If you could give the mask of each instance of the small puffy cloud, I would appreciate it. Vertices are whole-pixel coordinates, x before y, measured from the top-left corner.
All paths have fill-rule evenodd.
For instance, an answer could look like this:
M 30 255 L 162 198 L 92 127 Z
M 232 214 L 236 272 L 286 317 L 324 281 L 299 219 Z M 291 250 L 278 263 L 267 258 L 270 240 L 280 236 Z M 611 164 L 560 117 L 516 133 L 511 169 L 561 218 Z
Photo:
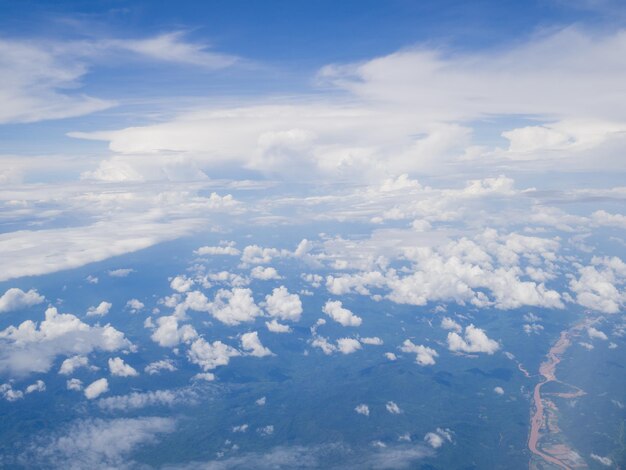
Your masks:
M 311 346 L 321 349 L 324 354 L 330 355 L 337 350 L 336 346 L 329 342 L 326 338 L 320 336 L 314 338 L 311 342 Z
M 107 378 L 102 378 L 93 382 L 84 389 L 84 394 L 87 399 L 94 399 L 101 395 L 109 390 L 109 386 Z
M 24 394 L 29 394 L 35 392 L 42 392 L 46 390 L 46 386 L 44 382 L 41 380 L 37 380 L 36 382 L 26 387 Z
M 297 294 L 290 294 L 285 286 L 281 286 L 272 290 L 272 294 L 267 296 L 266 297 L 266 304 L 265 308 L 270 316 L 283 320 L 290 321 L 299 321 L 301 315 L 303 310 L 300 298 Z
M 597 339 L 604 340 L 604 341 L 608 340 L 608 336 L 603 332 L 591 326 L 587 328 L 587 333 L 590 339 Z
M 361 344 L 358 340 L 351 338 L 341 338 L 337 340 L 337 350 L 343 354 L 350 354 L 356 352 L 362 348 Z
M 79 391 L 83 390 L 83 385 L 82 381 L 76 378 L 72 378 L 66 381 L 66 386 L 68 390 Z
M 109 358 L 108 363 L 109 368 L 111 375 L 116 376 L 124 377 L 137 376 L 138 372 L 134 368 L 127 364 L 120 358 L 116 357 L 117 358 Z
M 329 316 L 334 320 L 344 326 L 360 326 L 362 322 L 361 318 L 355 315 L 349 310 L 343 307 L 341 301 L 332 301 L 328 300 L 323 308 L 323 312 Z
M 626 301 L 626 290 L 622 289 L 626 281 L 626 264 L 617 257 L 593 257 L 590 266 L 583 266 L 578 269 L 580 275 L 578 279 L 572 279 L 569 284 L 570 288 L 576 295 L 577 303 L 589 309 L 606 313 L 618 313 Z
M 257 431 L 260 435 L 265 436 L 269 436 L 273 434 L 274 432 L 274 426 L 272 425 L 268 425 L 257 429 Z
M 218 320 L 227 325 L 233 326 L 245 322 L 253 321 L 257 317 L 263 314 L 260 308 L 256 305 L 252 296 L 252 290 L 245 288 L 234 288 L 231 290 L 221 289 L 216 293 L 214 302 L 210 305 L 210 313 Z
M 397 360 L 397 355 L 392 352 L 386 352 L 384 355 L 389 361 L 393 361 Z
M 275 333 L 288 333 L 292 331 L 290 327 L 286 325 L 280 323 L 275 319 L 272 320 L 264 323 L 269 331 Z
M 452 319 L 448 317 L 444 317 L 441 322 L 441 328 L 442 328 L 446 330 L 451 330 L 460 333 L 462 330 L 462 326 Z
M 605 466 L 610 467 L 613 465 L 613 460 L 608 457 L 604 457 L 594 453 L 590 453 L 590 457 L 594 460 Z
M 145 307 L 144 303 L 137 299 L 130 299 L 126 304 L 126 308 L 130 310 L 131 310 L 132 313 L 135 313 L 141 310 Z
M 590 351 L 594 349 L 594 348 L 593 344 L 585 342 L 579 342 L 579 345 L 584 348 Z
M 382 339 L 378 337 L 362 337 L 364 338 L 360 338 L 361 343 L 369 345 L 375 345 L 379 346 L 384 344 Z
M 242 263 L 246 265 L 266 264 L 271 262 L 273 258 L 281 255 L 280 251 L 274 248 L 263 248 L 257 245 L 249 245 L 244 248 L 241 258 Z
M 241 346 L 244 351 L 247 351 L 247 354 L 252 356 L 259 357 L 263 357 L 273 355 L 273 353 L 267 348 L 263 346 L 258 336 L 258 332 L 250 332 L 242 335 L 241 338 Z
M 215 380 L 215 375 L 212 373 L 206 372 L 204 373 L 200 373 L 196 374 L 193 376 L 193 380 L 201 380 L 205 381 L 210 382 Z
M 523 325 L 523 329 L 526 334 L 539 334 L 542 330 L 543 332 L 544 328 L 541 324 L 532 323 L 530 324 L 525 324 Z
M 194 253 L 199 256 L 210 256 L 219 255 L 238 256 L 242 253 L 238 249 L 234 247 L 234 244 L 229 244 L 225 246 L 204 246 L 197 249 Z
M 364 404 L 360 404 L 355 407 L 355 411 L 359 414 L 361 414 L 365 416 L 369 416 L 370 412 L 368 405 Z
M 438 353 L 434 349 L 421 345 L 416 345 L 407 339 L 405 340 L 400 348 L 403 352 L 412 353 L 416 353 L 416 362 L 422 366 L 435 365 L 435 358 L 438 357 Z
M 498 395 L 503 395 L 504 393 L 504 389 L 501 387 L 498 386 L 493 389 L 493 391 Z
M 215 341 L 211 344 L 202 338 L 198 338 L 192 343 L 188 353 L 188 357 L 191 362 L 197 364 L 206 371 L 212 370 L 220 366 L 228 365 L 231 357 L 241 356 L 241 354 L 238 350 L 219 341 Z
M 99 280 L 99 278 L 95 276 L 91 275 L 88 275 L 85 279 L 88 283 L 93 284 L 98 284 Z
M 231 429 L 233 433 L 244 433 L 248 430 L 249 426 L 248 424 L 243 424 L 241 425 L 233 426 Z
M 471 324 L 465 328 L 465 332 L 463 337 L 454 332 L 448 333 L 447 340 L 449 350 L 468 353 L 486 353 L 491 355 L 497 351 L 500 347 L 497 341 L 488 338 L 484 330 L 478 328 Z
M 169 359 L 164 360 L 156 361 L 149 364 L 143 370 L 150 375 L 160 374 L 163 371 L 167 371 L 172 372 L 177 370 L 175 366 L 173 361 Z
M 170 283 L 170 287 L 174 290 L 180 293 L 184 293 L 188 291 L 193 287 L 194 283 L 193 279 L 188 278 L 184 275 L 180 275 L 173 278 Z
M 386 406 L 387 411 L 392 414 L 398 414 L 402 413 L 402 411 L 398 405 L 394 402 L 392 401 L 388 401 L 385 406 Z
M 108 273 L 109 276 L 114 277 L 123 278 L 134 272 L 134 269 L 130 268 L 122 268 L 114 270 L 109 270 Z
M 452 432 L 447 429 L 437 428 L 436 432 L 431 432 L 427 433 L 424 437 L 424 441 L 430 446 L 435 449 L 440 447 L 447 441 L 452 443 Z
M 6 401 L 13 402 L 21 399 L 24 397 L 24 393 L 19 390 L 14 390 L 11 383 L 0 384 L 0 394 Z
M 95 350 L 112 351 L 132 347 L 131 343 L 125 338 L 124 334 L 109 325 L 101 326 L 91 326 L 83 322 L 77 317 L 71 314 L 59 314 L 56 308 L 50 306 L 45 313 L 45 319 L 38 325 L 30 319 L 16 327 L 11 326 L 4 330 L 0 331 L 0 342 L 2 353 L 0 357 L 0 370 L 7 370 L 17 374 L 24 374 L 30 372 L 48 372 L 55 358 L 60 355 L 86 355 Z
M 69 375 L 73 373 L 77 369 L 83 367 L 88 367 L 89 363 L 88 358 L 84 356 L 77 355 L 66 359 L 63 361 L 59 370 L 59 374 L 65 375 Z
M 41 303 L 45 300 L 43 296 L 38 293 L 35 289 L 30 289 L 29 291 L 25 292 L 18 288 L 9 288 L 0 298 L 0 313 L 5 313 L 30 307 Z
M 91 306 L 87 311 L 87 316 L 103 316 L 108 314 L 112 306 L 112 303 L 104 301 L 103 301 L 97 306 Z
M 263 396 L 255 401 L 255 404 L 258 406 L 264 406 L 266 404 L 266 400 L 267 401 L 265 396 Z
M 156 321 L 158 327 L 152 332 L 151 339 L 163 347 L 173 347 L 177 345 L 181 342 L 189 343 L 198 336 L 196 330 L 190 325 L 184 325 L 179 327 L 178 319 L 175 315 L 159 317 Z
M 275 280 L 282 279 L 275 268 L 271 267 L 256 266 L 251 270 L 250 274 L 252 278 L 262 280 Z

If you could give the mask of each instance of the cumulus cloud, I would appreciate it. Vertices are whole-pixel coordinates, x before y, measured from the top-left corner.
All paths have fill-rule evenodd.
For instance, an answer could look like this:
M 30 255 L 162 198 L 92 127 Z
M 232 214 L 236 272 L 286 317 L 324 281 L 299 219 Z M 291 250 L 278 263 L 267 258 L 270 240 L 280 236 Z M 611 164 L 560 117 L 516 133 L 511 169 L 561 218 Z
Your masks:
M 462 330 L 462 326 L 452 319 L 448 317 L 444 317 L 441 322 L 441 328 L 442 328 L 446 330 L 451 330 L 460 333 Z
M 8 312 L 27 308 L 41 303 L 45 300 L 43 296 L 38 293 L 35 289 L 30 289 L 29 291 L 25 292 L 18 288 L 9 288 L 0 298 L 0 313 Z
M 37 380 L 36 382 L 26 387 L 25 391 L 24 392 L 25 394 L 29 394 L 35 392 L 42 392 L 46 390 L 46 386 L 44 382 L 41 380 Z
M 447 429 L 437 428 L 437 431 L 427 433 L 424 437 L 424 441 L 430 446 L 435 449 L 439 448 L 446 442 L 452 442 L 452 435 L 451 431 Z
M 201 256 L 212 256 L 219 255 L 238 256 L 242 253 L 235 247 L 233 241 L 222 246 L 205 246 L 198 248 L 195 252 L 196 255 Z
M 271 267 L 256 266 L 251 270 L 250 274 L 252 278 L 262 280 L 275 280 L 282 279 L 275 268 Z
M 66 382 L 66 388 L 69 390 L 78 391 L 82 391 L 83 387 L 83 385 L 82 381 L 76 378 L 71 378 L 73 379 L 68 379 Z
M 240 356 L 241 354 L 238 350 L 225 344 L 218 340 L 210 343 L 202 338 L 198 338 L 192 343 L 187 355 L 191 362 L 199 365 L 203 370 L 207 371 L 212 370 L 218 367 L 227 365 L 232 357 Z
M 132 367 L 124 362 L 122 358 L 117 357 L 115 358 L 109 358 L 108 363 L 109 368 L 111 375 L 115 376 L 126 377 L 137 376 L 138 372 Z
M 349 310 L 343 307 L 341 301 L 332 301 L 328 300 L 323 307 L 323 312 L 329 316 L 335 321 L 339 323 L 343 326 L 360 326 L 362 322 L 361 318 L 355 315 Z
M 265 297 L 265 307 L 270 316 L 275 317 L 281 320 L 290 321 L 299 321 L 303 310 L 300 298 L 297 294 L 290 294 L 285 286 L 281 286 L 272 290 L 272 294 Z
M 503 395 L 504 393 L 504 389 L 501 387 L 498 386 L 493 389 L 494 391 L 497 395 Z
M 275 319 L 272 320 L 264 323 L 269 331 L 275 333 L 288 333 L 292 331 L 290 327 L 286 325 L 280 323 Z
M 478 328 L 471 324 L 465 328 L 465 332 L 463 337 L 455 332 L 448 333 L 447 340 L 449 350 L 468 353 L 483 353 L 492 354 L 497 351 L 500 347 L 497 341 L 488 338 L 484 330 Z
M 190 279 L 183 275 L 180 275 L 173 278 L 170 283 L 170 287 L 174 290 L 178 292 L 183 293 L 188 291 L 192 288 L 194 283 L 193 279 Z
M 616 257 L 593 257 L 589 266 L 583 266 L 578 269 L 580 277 L 570 280 L 570 289 L 575 293 L 577 302 L 587 308 L 606 313 L 617 313 L 626 302 L 626 291 L 622 288 L 626 283 L 626 264 L 620 259 Z
M 125 338 L 124 334 L 109 325 L 101 326 L 90 326 L 84 323 L 77 317 L 71 314 L 59 314 L 56 308 L 50 306 L 45 313 L 45 319 L 38 325 L 29 319 L 18 326 L 11 326 L 0 332 L 0 341 L 3 346 L 0 356 L 0 370 L 9 371 L 15 374 L 25 374 L 31 372 L 47 372 L 58 355 L 85 355 L 95 350 L 112 351 L 132 347 L 131 343 Z
M 364 404 L 360 404 L 355 407 L 355 411 L 359 414 L 361 414 L 365 416 L 369 416 L 370 412 L 368 405 Z
M 177 370 L 177 369 L 173 361 L 169 359 L 164 359 L 166 360 L 161 360 L 153 362 L 147 365 L 143 370 L 150 375 L 160 374 L 163 371 L 167 371 L 172 372 Z
M 249 322 L 262 315 L 262 311 L 255 303 L 250 289 L 238 288 L 234 288 L 230 290 L 221 289 L 216 293 L 214 302 L 210 305 L 210 313 L 218 320 L 227 325 L 237 325 L 243 322 Z
M 604 341 L 608 340 L 608 336 L 603 332 L 599 330 L 594 327 L 591 326 L 587 328 L 587 333 L 590 339 L 599 339 Z
M 87 312 L 87 316 L 104 316 L 108 314 L 112 306 L 113 305 L 109 302 L 103 301 L 97 306 L 92 306 L 88 308 Z
M 435 358 L 439 355 L 434 349 L 421 345 L 416 345 L 407 339 L 400 348 L 403 352 L 412 353 L 416 353 L 416 361 L 420 366 L 435 365 Z
M 118 268 L 120 269 L 110 270 L 108 271 L 108 275 L 112 277 L 123 278 L 127 277 L 129 275 L 135 271 L 134 269 L 130 268 Z
M 79 368 L 89 366 L 89 361 L 87 357 L 78 355 L 66 359 L 63 361 L 59 370 L 59 374 L 65 375 L 69 375 Z
M 341 338 L 337 340 L 337 350 L 343 354 L 351 354 L 361 349 L 362 348 L 361 344 L 358 340 L 351 338 Z
M 398 414 L 402 413 L 402 411 L 398 405 L 394 402 L 392 401 L 388 401 L 385 406 L 388 412 L 392 414 Z
M 109 388 L 108 380 L 105 378 L 101 378 L 88 385 L 84 390 L 84 394 L 87 399 L 91 400 L 96 398 L 102 394 L 108 392 Z
M 272 351 L 267 348 L 263 346 L 258 336 L 258 332 L 249 332 L 241 335 L 241 346 L 244 351 L 247 351 L 247 354 L 253 356 L 258 357 L 262 357 L 269 356 L 273 355 Z
M 382 339 L 378 337 L 363 337 L 361 338 L 360 339 L 361 343 L 369 345 L 374 345 L 379 346 L 384 344 Z
M 196 330 L 190 325 L 185 325 L 179 326 L 178 318 L 174 315 L 160 317 L 156 320 L 157 326 L 151 335 L 151 339 L 163 347 L 173 347 L 177 345 L 181 342 L 188 343 L 195 339 L 198 336 Z
M 141 310 L 145 307 L 144 303 L 137 299 L 132 299 L 128 300 L 125 307 L 131 311 L 131 313 L 135 313 Z

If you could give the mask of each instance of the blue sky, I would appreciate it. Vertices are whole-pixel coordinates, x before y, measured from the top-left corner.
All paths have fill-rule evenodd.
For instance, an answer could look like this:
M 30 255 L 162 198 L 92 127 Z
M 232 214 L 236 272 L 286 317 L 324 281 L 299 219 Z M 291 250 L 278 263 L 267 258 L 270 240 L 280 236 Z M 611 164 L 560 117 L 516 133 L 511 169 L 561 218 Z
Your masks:
M 539 383 L 538 367 L 560 334 L 572 338 L 556 373 L 577 395 L 552 398 L 566 417 L 538 446 L 549 452 L 548 441 L 570 445 L 569 457 L 599 469 L 625 461 L 618 431 L 623 422 L 623 375 L 600 374 L 611 364 L 623 365 L 626 330 L 626 210 L 626 9 L 620 0 L 471 1 L 154 1 L 0 2 L 0 413 L 0 463 L 38 462 L 43 467 L 118 467 L 230 468 L 311 463 L 310 467 L 407 468 L 420 463 L 450 469 L 469 459 L 480 469 L 509 462 L 521 467 L 543 458 L 527 448 L 532 387 Z

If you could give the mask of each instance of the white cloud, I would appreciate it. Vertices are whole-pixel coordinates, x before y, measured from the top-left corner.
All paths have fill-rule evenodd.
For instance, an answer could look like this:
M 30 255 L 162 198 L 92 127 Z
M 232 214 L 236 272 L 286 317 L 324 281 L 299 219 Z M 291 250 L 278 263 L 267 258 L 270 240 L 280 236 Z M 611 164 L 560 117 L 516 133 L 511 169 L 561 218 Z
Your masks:
M 387 411 L 392 414 L 398 414 L 402 413 L 402 411 L 396 403 L 392 401 L 388 401 L 385 406 L 386 406 Z
M 244 433 L 248 430 L 249 426 L 248 424 L 243 424 L 241 425 L 233 426 L 231 430 L 235 433 Z
M 197 364 L 206 371 L 212 370 L 220 366 L 228 365 L 231 357 L 241 356 L 241 354 L 238 350 L 219 341 L 215 341 L 211 344 L 202 338 L 198 338 L 192 343 L 188 353 L 188 357 L 191 362 Z
M 387 352 L 383 355 L 390 361 L 394 361 L 397 360 L 397 356 L 393 353 L 391 352 Z
M 323 312 L 329 316 L 335 321 L 339 323 L 343 326 L 360 326 L 362 322 L 361 318 L 355 315 L 349 310 L 343 307 L 341 301 L 332 301 L 328 300 L 325 304 L 323 308 Z
M 65 375 L 69 375 L 73 373 L 77 369 L 81 367 L 88 367 L 89 363 L 88 358 L 84 356 L 77 355 L 66 359 L 63 361 L 59 370 L 59 374 Z
M 370 412 L 368 405 L 364 404 L 360 404 L 355 407 L 355 411 L 359 414 L 361 414 L 365 416 L 369 416 Z
M 132 313 L 135 313 L 141 310 L 145 307 L 144 303 L 137 299 L 132 299 L 128 300 L 126 304 L 126 308 L 130 309 Z
M 22 391 L 13 389 L 11 383 L 5 383 L 0 385 L 0 393 L 5 400 L 12 402 L 22 399 L 24 397 L 24 393 Z
M 150 375 L 160 374 L 163 371 L 167 371 L 172 372 L 177 370 L 176 366 L 175 366 L 173 361 L 169 359 L 164 359 L 166 360 L 161 360 L 153 362 L 147 365 L 143 370 Z
M 190 325 L 184 325 L 179 327 L 178 319 L 175 315 L 159 317 L 156 321 L 158 327 L 152 332 L 151 339 L 163 347 L 173 347 L 182 342 L 188 343 L 192 341 L 198 336 L 196 330 Z
M 250 274 L 252 278 L 262 280 L 275 280 L 282 279 L 275 268 L 271 267 L 256 266 L 251 270 Z
M 441 322 L 441 328 L 445 329 L 446 330 L 452 330 L 458 333 L 462 331 L 462 326 L 452 319 L 448 317 L 444 317 Z
M 38 293 L 35 289 L 30 289 L 29 291 L 25 292 L 18 288 L 9 288 L 0 298 L 0 313 L 4 313 L 27 308 L 41 303 L 45 300 L 43 296 Z
M 25 391 L 24 392 L 25 394 L 29 394 L 35 392 L 42 392 L 46 390 L 46 386 L 44 382 L 41 380 L 37 380 L 36 382 L 26 387 Z
M 282 324 L 277 321 L 278 320 L 273 319 L 273 320 L 264 323 L 269 331 L 275 333 L 288 333 L 292 331 L 292 329 L 287 325 Z
M 227 325 L 237 325 L 243 322 L 250 322 L 263 313 L 255 303 L 250 289 L 238 288 L 234 288 L 230 290 L 221 289 L 216 293 L 214 302 L 210 305 L 210 313 L 218 320 Z
M 134 368 L 127 364 L 120 358 L 116 357 L 117 358 L 109 358 L 108 363 L 109 368 L 111 375 L 115 376 L 126 377 L 137 376 L 138 372 Z
M 604 341 L 608 340 L 608 336 L 603 332 L 599 330 L 594 327 L 591 326 L 587 328 L 587 333 L 590 339 L 597 339 L 604 340 Z
M 104 316 L 108 314 L 112 305 L 110 302 L 103 301 L 97 306 L 92 306 L 88 308 L 87 312 L 87 316 Z
M 613 465 L 613 461 L 612 459 L 608 457 L 604 457 L 594 453 L 590 453 L 590 457 L 594 460 L 605 466 L 609 467 Z
M 618 313 L 626 301 L 626 291 L 620 288 L 626 284 L 626 264 L 617 257 L 606 258 L 593 257 L 590 266 L 583 266 L 578 269 L 580 278 L 570 280 L 570 288 L 576 295 L 576 301 L 581 305 L 590 309 L 606 313 Z
M 152 406 L 171 406 L 183 403 L 195 403 L 197 397 L 195 393 L 188 389 L 181 389 L 177 390 L 160 390 L 145 392 L 133 392 L 127 395 L 113 396 L 99 399 L 97 403 L 100 408 L 109 412 L 134 410 Z
M 343 354 L 351 354 L 361 349 L 362 348 L 361 344 L 358 340 L 351 338 L 341 338 L 337 340 L 337 350 Z
M 105 378 L 101 378 L 88 385 L 84 390 L 84 394 L 86 398 L 91 400 L 96 398 L 102 394 L 108 392 L 109 388 L 108 380 Z
M 504 393 L 504 389 L 501 387 L 498 386 L 493 389 L 494 391 L 497 395 L 503 395 Z
M 48 372 L 55 358 L 60 355 L 77 354 L 81 355 L 88 354 L 95 350 L 112 351 L 132 347 L 131 343 L 125 338 L 123 333 L 109 325 L 101 326 L 90 326 L 84 323 L 76 316 L 69 314 L 59 314 L 53 306 L 45 311 L 45 319 L 38 325 L 29 319 L 17 327 L 11 326 L 0 332 L 0 341 L 3 345 L 0 355 L 0 370 L 7 370 L 17 374 L 25 374 L 31 372 Z
M 135 271 L 134 269 L 130 268 L 118 268 L 120 269 L 110 270 L 108 271 L 108 275 L 112 277 L 124 278 L 126 277 Z
M 258 332 L 249 332 L 241 335 L 241 346 L 244 351 L 247 351 L 247 354 L 253 356 L 258 357 L 262 357 L 269 356 L 273 355 L 272 351 L 267 348 L 263 346 L 258 336 Z
M 32 465 L 42 468 L 57 468 L 62 467 L 74 469 L 83 468 L 125 468 L 129 466 L 134 466 L 128 457 L 136 447 L 157 442 L 157 436 L 164 433 L 172 433 L 175 429 L 175 422 L 173 418 L 151 417 L 141 417 L 139 418 L 120 418 L 111 420 L 95 419 L 88 419 L 73 422 L 67 429 L 57 434 L 48 437 L 22 457 Z
M 500 348 L 498 342 L 488 338 L 484 330 L 478 328 L 471 324 L 465 328 L 465 332 L 463 337 L 454 332 L 448 333 L 447 340 L 449 350 L 470 353 L 483 353 L 492 354 Z
M 281 286 L 272 290 L 272 294 L 267 296 L 266 297 L 266 309 L 270 316 L 283 320 L 290 321 L 299 321 L 303 310 L 301 301 L 298 295 L 289 293 L 286 287 Z
M 416 361 L 420 366 L 435 365 L 435 358 L 438 357 L 438 353 L 434 349 L 421 345 L 416 345 L 407 339 L 400 348 L 403 352 L 412 353 L 416 353 Z
M 369 345 L 374 345 L 379 346 L 384 344 L 382 339 L 378 337 L 363 337 L 361 338 L 360 339 L 361 343 Z
M 277 249 L 273 248 L 264 248 L 257 245 L 249 245 L 244 248 L 241 258 L 242 263 L 245 265 L 266 264 L 271 262 L 273 258 L 281 256 L 281 251 Z
M 71 378 L 66 381 L 66 388 L 69 390 L 78 391 L 82 391 L 83 387 L 83 385 L 82 381 L 76 378 Z
M 238 256 L 242 253 L 238 249 L 234 247 L 234 244 L 228 244 L 224 246 L 204 246 L 197 249 L 194 253 L 199 256 L 212 256 L 219 255 Z
M 182 293 L 189 291 L 193 287 L 194 283 L 193 279 L 190 279 L 183 275 L 180 275 L 173 278 L 170 283 L 170 287 L 176 291 Z
M 446 441 L 452 442 L 452 435 L 451 431 L 447 429 L 437 428 L 436 432 L 431 432 L 427 433 L 424 437 L 424 441 L 434 449 L 440 448 Z

